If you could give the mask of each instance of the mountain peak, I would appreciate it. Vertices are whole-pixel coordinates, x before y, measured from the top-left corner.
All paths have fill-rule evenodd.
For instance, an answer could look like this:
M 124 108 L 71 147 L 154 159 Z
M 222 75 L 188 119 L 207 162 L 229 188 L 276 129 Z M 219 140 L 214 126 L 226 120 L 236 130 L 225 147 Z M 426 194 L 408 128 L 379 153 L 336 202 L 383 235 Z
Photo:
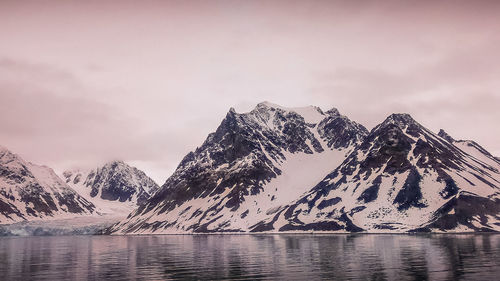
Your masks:
M 14 157 L 18 157 L 17 154 L 14 153 L 10 150 L 4 146 L 0 145 L 0 153 L 4 155 L 10 155 Z
M 273 103 L 267 101 L 263 101 L 265 102 L 258 103 L 256 107 L 256 109 L 261 108 L 267 108 L 280 109 L 286 111 L 292 111 L 304 109 L 313 109 L 321 112 L 322 113 L 324 112 L 317 106 L 311 105 L 307 106 L 295 107 L 287 107 L 283 106 Z
M 451 143 L 455 142 L 455 139 L 453 138 L 446 132 L 442 129 L 441 128 L 438 134 L 438 136 L 439 136 L 447 141 Z
M 331 116 L 340 116 L 340 113 L 338 109 L 334 107 L 329 110 L 324 113 Z
M 0 219 L 0 223 L 22 221 L 22 220 L 41 219 L 60 215 L 65 216 L 70 215 L 88 215 L 94 212 L 95 206 L 91 203 L 78 195 L 56 175 L 52 169 L 46 166 L 35 164 L 25 160 L 21 157 L 5 148 L 1 146 L 0 151 L 0 179 L 1 185 L 0 200 L 1 206 Z
M 0 164 L 5 164 L 12 163 L 8 165 L 12 165 L 14 163 L 22 163 L 26 164 L 26 163 L 22 158 L 5 147 L 1 146 L 0 147 Z
M 398 126 L 398 127 L 403 128 L 410 125 L 419 125 L 411 116 L 410 114 L 404 113 L 394 113 L 390 115 L 377 127 L 385 127 L 392 124 Z
M 111 161 L 110 161 L 104 164 L 104 167 L 115 166 L 130 166 L 123 161 L 121 160 L 113 160 Z
M 160 187 L 142 171 L 120 160 L 114 160 L 108 162 L 101 166 L 87 171 L 71 170 L 63 172 L 63 176 L 68 184 L 74 188 L 78 189 L 84 195 L 91 198 L 97 197 L 101 200 L 126 202 L 131 201 L 135 203 L 140 204 Z
M 318 107 L 313 105 L 301 107 L 286 107 L 266 101 L 265 101 L 258 104 L 252 112 L 259 112 L 273 110 L 279 110 L 287 112 L 292 112 L 296 113 L 304 118 L 307 123 L 318 123 L 326 117 L 324 112 Z M 335 114 L 335 110 L 330 113 Z
M 5 154 L 13 154 L 12 152 L 5 147 L 0 145 L 0 154 L 4 155 Z
M 274 103 L 272 103 L 268 101 L 264 101 L 259 103 L 258 103 L 256 107 L 264 107 L 277 108 L 281 108 L 283 107 Z
M 397 122 L 407 123 L 416 122 L 409 113 L 393 113 L 393 114 L 389 115 L 387 119 Z

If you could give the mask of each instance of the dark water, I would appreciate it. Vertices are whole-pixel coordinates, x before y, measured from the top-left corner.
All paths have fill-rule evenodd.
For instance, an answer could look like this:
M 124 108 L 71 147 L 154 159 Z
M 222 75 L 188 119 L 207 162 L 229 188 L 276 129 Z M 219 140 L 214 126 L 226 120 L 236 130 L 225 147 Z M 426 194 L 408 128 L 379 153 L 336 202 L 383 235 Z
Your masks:
M 238 235 L 120 236 L 116 237 L 104 236 L 15 237 L 0 238 L 0 280 L 151 280 L 174 279 L 249 279 L 314 280 L 318 279 L 341 280 L 500 280 L 500 235 L 489 234 L 481 235 L 464 235 Z

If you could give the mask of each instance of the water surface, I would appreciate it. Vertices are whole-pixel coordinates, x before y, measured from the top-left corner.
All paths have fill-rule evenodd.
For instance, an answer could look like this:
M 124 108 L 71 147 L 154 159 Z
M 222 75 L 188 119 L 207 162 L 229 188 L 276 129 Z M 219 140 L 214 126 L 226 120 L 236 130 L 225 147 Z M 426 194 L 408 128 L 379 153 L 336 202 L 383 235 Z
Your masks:
M 500 274 L 500 234 L 421 235 L 281 235 L 176 235 L 154 236 L 63 236 L 41 237 L 0 237 L 0 280 L 105 280 L 233 279 L 246 280 L 272 279 L 293 280 L 313 280 L 317 279 L 342 280 L 496 280 Z

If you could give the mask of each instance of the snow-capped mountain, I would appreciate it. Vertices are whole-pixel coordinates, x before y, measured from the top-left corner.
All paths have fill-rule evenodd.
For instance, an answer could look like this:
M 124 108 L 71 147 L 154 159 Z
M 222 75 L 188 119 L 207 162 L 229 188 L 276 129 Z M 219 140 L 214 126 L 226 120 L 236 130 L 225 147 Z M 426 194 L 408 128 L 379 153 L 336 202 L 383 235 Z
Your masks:
M 216 131 L 208 136 L 203 145 L 187 155 L 159 191 L 125 219 L 109 229 L 109 233 L 180 233 L 203 232 L 327 231 L 348 232 L 363 231 L 376 232 L 439 231 L 500 231 L 500 161 L 473 141 L 456 141 L 443 131 L 437 135 L 418 123 L 409 114 L 393 114 L 369 132 L 362 126 L 341 115 L 334 109 L 324 112 L 317 107 L 287 108 L 268 103 L 260 103 L 252 112 L 240 114 L 231 109 Z
M 19 156 L 0 146 L 0 223 L 9 223 L 28 220 L 38 220 L 70 217 L 93 214 L 95 211 L 95 206 L 90 202 L 78 194 L 56 175 L 53 170 L 45 166 L 41 166 L 33 164 L 24 160 Z
M 129 165 L 122 161 L 112 161 L 100 167 L 90 170 L 69 170 L 62 173 L 62 175 L 68 185 L 69 185 L 83 197 L 97 206 L 97 212 L 105 214 L 115 214 L 125 215 L 144 202 L 155 192 L 158 190 L 159 186 L 142 171 Z
M 152 232 L 163 233 L 225 231 L 249 231 L 260 221 L 265 219 L 283 207 L 291 203 L 317 183 L 327 174 L 338 166 L 361 142 L 368 133 L 364 127 L 350 120 L 334 109 L 324 112 L 319 107 L 287 108 L 266 102 L 258 104 L 251 112 L 240 114 L 231 109 L 215 132 L 209 135 L 201 147 L 190 153 L 184 158 L 174 173 L 154 196 L 132 213 L 127 220 L 114 227 L 114 231 L 127 232 Z
M 442 131 L 439 136 L 426 129 L 406 114 L 393 114 L 382 123 L 374 128 L 359 147 L 336 169 L 310 191 L 295 203 L 283 209 L 274 217 L 262 222 L 254 231 L 274 230 L 279 231 L 304 230 L 356 231 L 439 231 L 483 231 L 500 230 L 500 163 L 476 143 L 468 141 L 456 141 Z

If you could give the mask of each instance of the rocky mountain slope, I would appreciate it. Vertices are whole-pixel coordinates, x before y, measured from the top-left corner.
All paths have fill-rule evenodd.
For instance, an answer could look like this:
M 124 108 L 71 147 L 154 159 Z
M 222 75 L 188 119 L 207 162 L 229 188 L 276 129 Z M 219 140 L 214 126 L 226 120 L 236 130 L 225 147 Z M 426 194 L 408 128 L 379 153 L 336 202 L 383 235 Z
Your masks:
M 122 216 L 127 214 L 139 205 L 146 201 L 152 194 L 158 190 L 159 186 L 142 171 L 121 161 L 112 161 L 100 167 L 90 170 L 69 170 L 62 173 L 62 176 L 66 183 L 76 191 L 83 197 L 95 204 L 99 213 L 106 214 L 118 214 Z
M 406 114 L 393 114 L 382 123 L 373 129 L 360 146 L 337 168 L 294 204 L 282 209 L 279 214 L 261 223 L 254 231 L 274 230 L 279 231 L 304 230 L 354 231 L 449 231 L 485 231 L 500 230 L 500 163 L 476 143 L 465 141 L 455 141 L 442 131 L 439 136 L 426 129 Z
M 90 215 L 95 213 L 95 206 L 90 202 L 78 194 L 56 175 L 53 170 L 45 166 L 41 166 L 33 164 L 24 160 L 19 156 L 0 146 L 0 223 L 9 223 L 28 220 L 38 220 L 71 217 L 85 215 Z

